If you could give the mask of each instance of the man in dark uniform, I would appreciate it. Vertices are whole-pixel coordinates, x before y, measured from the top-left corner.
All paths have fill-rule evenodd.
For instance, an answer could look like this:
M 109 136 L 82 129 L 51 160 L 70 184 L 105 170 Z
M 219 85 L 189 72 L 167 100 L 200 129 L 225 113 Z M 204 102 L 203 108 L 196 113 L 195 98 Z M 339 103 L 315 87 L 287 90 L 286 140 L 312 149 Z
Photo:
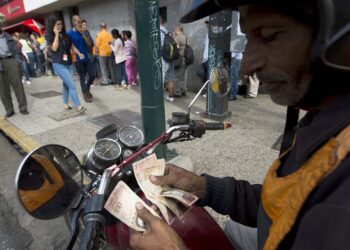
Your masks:
M 263 185 L 250 183 L 230 177 L 218 178 L 207 175 L 198 176 L 175 166 L 168 166 L 165 176 L 152 176 L 150 181 L 159 186 L 167 185 L 193 193 L 200 198 L 198 205 L 211 207 L 217 212 L 231 216 L 225 231 L 236 249 L 349 249 L 350 243 L 350 89 L 350 0 L 193 0 L 190 12 L 183 17 L 182 21 L 190 22 L 227 8 L 239 11 L 241 28 L 246 35 L 248 41 L 242 63 L 242 74 L 250 76 L 256 74 L 275 103 L 288 107 L 285 131 L 279 158 L 274 161 L 266 175 Z M 186 249 L 185 244 L 173 229 L 161 220 L 152 215 L 138 203 L 138 215 L 149 227 L 144 233 L 133 233 L 130 238 L 131 249 Z M 308 111 L 303 119 L 298 122 L 298 113 L 300 109 Z M 221 249 L 219 241 L 216 249 Z
M 25 115 L 30 114 L 27 110 L 27 103 L 22 81 L 21 82 L 22 77 L 19 63 L 15 59 L 15 57 L 19 52 L 18 48 L 15 41 L 13 40 L 12 36 L 2 30 L 3 24 L 5 20 L 5 16 L 0 16 L 0 92 L 1 100 L 4 106 L 6 112 L 5 116 L 6 118 L 10 117 L 14 115 L 14 109 L 12 101 L 11 94 L 10 86 L 12 86 L 16 96 L 18 102 L 20 114 L 21 113 Z

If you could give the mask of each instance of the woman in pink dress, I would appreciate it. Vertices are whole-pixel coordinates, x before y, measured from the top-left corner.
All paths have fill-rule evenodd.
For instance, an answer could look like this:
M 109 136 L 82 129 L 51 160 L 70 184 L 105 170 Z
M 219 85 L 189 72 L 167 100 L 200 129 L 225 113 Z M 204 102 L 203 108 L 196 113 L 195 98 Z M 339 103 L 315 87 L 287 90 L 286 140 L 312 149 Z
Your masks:
M 124 42 L 125 40 L 124 48 L 126 56 L 126 65 L 125 63 L 126 68 L 126 72 L 128 77 L 129 83 L 134 86 L 137 85 L 137 71 L 136 67 L 137 53 L 136 46 L 135 42 L 131 40 L 132 35 L 131 31 L 122 31 Z

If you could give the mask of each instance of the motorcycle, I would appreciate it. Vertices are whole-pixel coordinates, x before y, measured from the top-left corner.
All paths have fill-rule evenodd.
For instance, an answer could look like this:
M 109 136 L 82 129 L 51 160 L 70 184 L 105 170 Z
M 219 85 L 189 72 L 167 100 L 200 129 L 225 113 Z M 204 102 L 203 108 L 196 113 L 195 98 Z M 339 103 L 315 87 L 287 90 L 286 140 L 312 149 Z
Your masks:
M 147 144 L 144 143 L 144 134 L 138 127 L 128 126 L 118 129 L 114 123 L 100 130 L 96 135 L 97 141 L 80 163 L 78 157 L 69 149 L 60 145 L 45 145 L 28 154 L 23 160 L 17 171 L 16 180 L 16 188 L 20 203 L 31 216 L 40 219 L 48 220 L 64 216 L 71 233 L 65 249 L 73 249 L 77 241 L 80 241 L 79 249 L 130 249 L 129 242 L 129 228 L 108 212 L 104 207 L 105 203 L 112 191 L 119 181 L 123 181 L 137 194 L 147 202 L 139 188 L 133 172 L 132 163 L 155 152 L 159 146 L 171 143 L 189 141 L 201 137 L 209 130 L 222 130 L 232 126 L 228 123 L 207 123 L 202 120 L 190 120 L 190 108 L 210 81 L 208 81 L 197 94 L 189 106 L 187 113 L 176 112 L 168 122 L 170 126 L 168 130 L 152 141 Z M 172 222 L 171 226 L 181 237 L 189 249 L 234 249 L 230 242 L 221 228 L 204 208 L 193 205 L 181 219 L 177 218 Z

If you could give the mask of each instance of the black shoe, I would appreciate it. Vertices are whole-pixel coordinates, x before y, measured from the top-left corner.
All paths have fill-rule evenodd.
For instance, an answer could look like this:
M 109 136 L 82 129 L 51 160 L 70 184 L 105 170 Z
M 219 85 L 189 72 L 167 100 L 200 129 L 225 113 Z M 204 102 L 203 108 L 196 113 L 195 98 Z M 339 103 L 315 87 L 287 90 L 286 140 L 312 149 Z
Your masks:
M 30 113 L 26 110 L 21 111 L 19 112 L 24 115 L 28 115 Z
M 181 98 L 182 96 L 183 95 L 174 94 L 173 98 L 174 97 L 177 98 Z
M 235 96 L 233 97 L 229 97 L 229 101 L 232 101 L 237 100 L 237 97 Z
M 13 110 L 12 112 L 8 112 L 5 114 L 5 118 L 8 118 L 14 115 L 15 114 Z
M 187 96 L 186 92 L 182 92 L 181 96 L 183 97 L 187 97 Z

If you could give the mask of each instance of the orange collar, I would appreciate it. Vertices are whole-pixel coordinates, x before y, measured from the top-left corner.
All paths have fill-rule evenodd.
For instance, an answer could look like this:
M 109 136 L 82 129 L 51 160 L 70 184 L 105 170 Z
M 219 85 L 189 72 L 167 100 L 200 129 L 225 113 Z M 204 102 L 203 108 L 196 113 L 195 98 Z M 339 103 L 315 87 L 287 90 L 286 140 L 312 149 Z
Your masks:
M 277 249 L 278 246 L 291 229 L 295 222 L 302 206 L 305 202 L 312 191 L 331 173 L 336 169 L 350 151 L 350 124 L 335 138 L 331 138 L 324 146 L 311 156 L 299 170 L 286 177 L 277 177 L 277 171 L 281 165 L 281 158 L 285 156 L 291 149 L 286 152 L 272 164 L 265 178 L 262 193 L 262 204 L 265 212 L 272 222 L 272 224 L 269 230 L 269 235 L 264 245 L 264 249 Z

